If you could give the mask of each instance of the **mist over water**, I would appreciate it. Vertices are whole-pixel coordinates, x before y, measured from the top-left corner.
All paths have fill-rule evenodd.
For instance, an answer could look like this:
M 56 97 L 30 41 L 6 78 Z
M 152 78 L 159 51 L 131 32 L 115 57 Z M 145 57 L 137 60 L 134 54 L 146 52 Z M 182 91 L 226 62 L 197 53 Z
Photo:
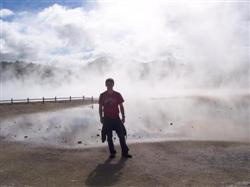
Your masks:
M 125 124 L 128 132 L 127 141 L 132 142 L 158 141 L 169 140 L 201 140 L 250 142 L 250 101 L 249 97 L 245 98 L 233 97 L 228 98 L 198 97 L 176 97 L 178 98 L 157 99 L 145 100 L 141 99 L 128 101 L 125 105 L 127 119 Z M 3 120 L 1 123 L 1 135 L 5 140 L 12 141 L 20 141 L 35 145 L 64 147 L 71 148 L 95 146 L 102 146 L 100 134 L 101 125 L 99 121 L 98 110 L 98 105 L 87 106 L 51 112 L 25 115 L 10 119 Z M 118 143 L 118 138 L 114 132 L 114 142 Z

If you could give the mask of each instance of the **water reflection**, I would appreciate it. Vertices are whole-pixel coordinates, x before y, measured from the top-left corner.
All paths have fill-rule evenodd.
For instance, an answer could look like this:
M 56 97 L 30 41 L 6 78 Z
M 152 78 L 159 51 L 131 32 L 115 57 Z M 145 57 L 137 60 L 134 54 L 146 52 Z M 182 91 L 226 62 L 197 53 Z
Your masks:
M 250 142 L 250 101 L 249 97 L 228 97 L 224 98 L 220 97 L 181 97 L 177 98 L 155 99 L 147 102 L 139 101 L 131 103 L 130 109 L 128 112 L 131 117 L 128 122 L 132 128 L 132 134 L 142 135 L 142 139 L 146 136 L 148 138 L 173 139 L 211 140 L 238 141 Z
M 249 97 L 230 97 L 225 98 L 211 97 L 183 97 L 181 98 L 151 99 L 149 100 L 129 100 L 125 102 L 126 117 L 126 125 L 128 133 L 128 142 L 164 140 L 210 140 L 239 141 L 250 142 L 250 128 L 249 124 L 250 110 L 250 101 Z M 87 106 L 51 112 L 25 115 L 10 119 L 1 121 L 0 134 L 5 140 L 16 141 L 22 141 L 42 145 L 46 145 L 69 147 L 95 146 L 102 145 L 100 138 L 100 133 L 101 125 L 99 121 L 98 110 L 97 104 L 93 106 Z M 118 142 L 117 137 L 114 135 L 115 142 Z

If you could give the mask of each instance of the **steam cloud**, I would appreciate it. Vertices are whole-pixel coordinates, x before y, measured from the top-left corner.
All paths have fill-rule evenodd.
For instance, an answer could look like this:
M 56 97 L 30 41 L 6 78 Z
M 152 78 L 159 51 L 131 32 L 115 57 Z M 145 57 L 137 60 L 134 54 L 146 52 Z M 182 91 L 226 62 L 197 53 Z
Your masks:
M 14 12 L 3 8 L 1 12 L 7 12 L 11 19 L 6 19 L 3 15 L 1 21 L 2 28 L 0 32 L 1 56 L 1 61 L 13 61 L 18 60 L 40 64 L 60 67 L 73 72 L 61 80 L 62 85 L 55 87 L 49 84 L 39 84 L 39 80 L 33 75 L 21 81 L 17 79 L 9 82 L 1 80 L 1 99 L 7 99 L 14 97 L 35 97 L 61 95 L 92 95 L 97 96 L 104 85 L 105 78 L 112 77 L 117 81 L 116 88 L 128 96 L 135 96 L 138 92 L 143 90 L 143 96 L 164 96 L 168 95 L 185 94 L 192 92 L 206 92 L 213 90 L 223 90 L 227 92 L 249 92 L 249 13 L 249 2 L 182 2 L 160 1 L 152 2 L 146 1 L 110 2 L 97 2 L 90 10 L 83 7 L 69 8 L 56 4 L 37 12 Z M 34 75 L 40 75 L 39 70 L 34 70 Z M 58 78 L 59 72 L 54 77 L 55 82 Z M 13 94 L 15 89 L 20 91 Z M 53 92 L 48 91 L 53 87 Z

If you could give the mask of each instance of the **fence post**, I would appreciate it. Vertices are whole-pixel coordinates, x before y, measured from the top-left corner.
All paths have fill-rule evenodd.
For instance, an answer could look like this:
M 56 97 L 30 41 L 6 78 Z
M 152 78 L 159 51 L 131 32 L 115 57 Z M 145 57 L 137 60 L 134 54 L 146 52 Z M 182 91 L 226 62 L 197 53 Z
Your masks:
M 85 98 L 83 95 L 83 102 Z
M 57 100 L 55 95 L 55 97 L 55 103 Z
M 11 98 L 11 104 L 13 104 L 13 98 Z
M 44 104 L 44 98 L 43 96 L 42 101 Z
M 29 105 L 29 98 L 27 98 L 27 102 Z
M 70 97 L 70 103 L 71 101 L 71 95 Z
M 91 99 L 91 100 L 93 104 L 93 99 L 94 101 L 93 97 L 93 95 Z

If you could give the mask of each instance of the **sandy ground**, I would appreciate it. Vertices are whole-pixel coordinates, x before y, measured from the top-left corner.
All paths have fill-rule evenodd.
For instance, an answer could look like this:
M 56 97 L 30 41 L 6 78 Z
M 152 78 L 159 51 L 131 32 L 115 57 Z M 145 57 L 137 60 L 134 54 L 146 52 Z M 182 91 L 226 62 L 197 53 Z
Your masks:
M 114 160 L 109 160 L 107 147 L 80 149 L 62 149 L 39 147 L 16 143 L 4 142 L 3 139 L 0 143 L 0 186 L 93 186 L 250 186 L 250 144 L 244 143 L 222 142 L 180 141 L 172 141 L 167 142 L 131 144 L 129 149 L 133 155 L 133 159 L 121 159 L 119 153 Z

